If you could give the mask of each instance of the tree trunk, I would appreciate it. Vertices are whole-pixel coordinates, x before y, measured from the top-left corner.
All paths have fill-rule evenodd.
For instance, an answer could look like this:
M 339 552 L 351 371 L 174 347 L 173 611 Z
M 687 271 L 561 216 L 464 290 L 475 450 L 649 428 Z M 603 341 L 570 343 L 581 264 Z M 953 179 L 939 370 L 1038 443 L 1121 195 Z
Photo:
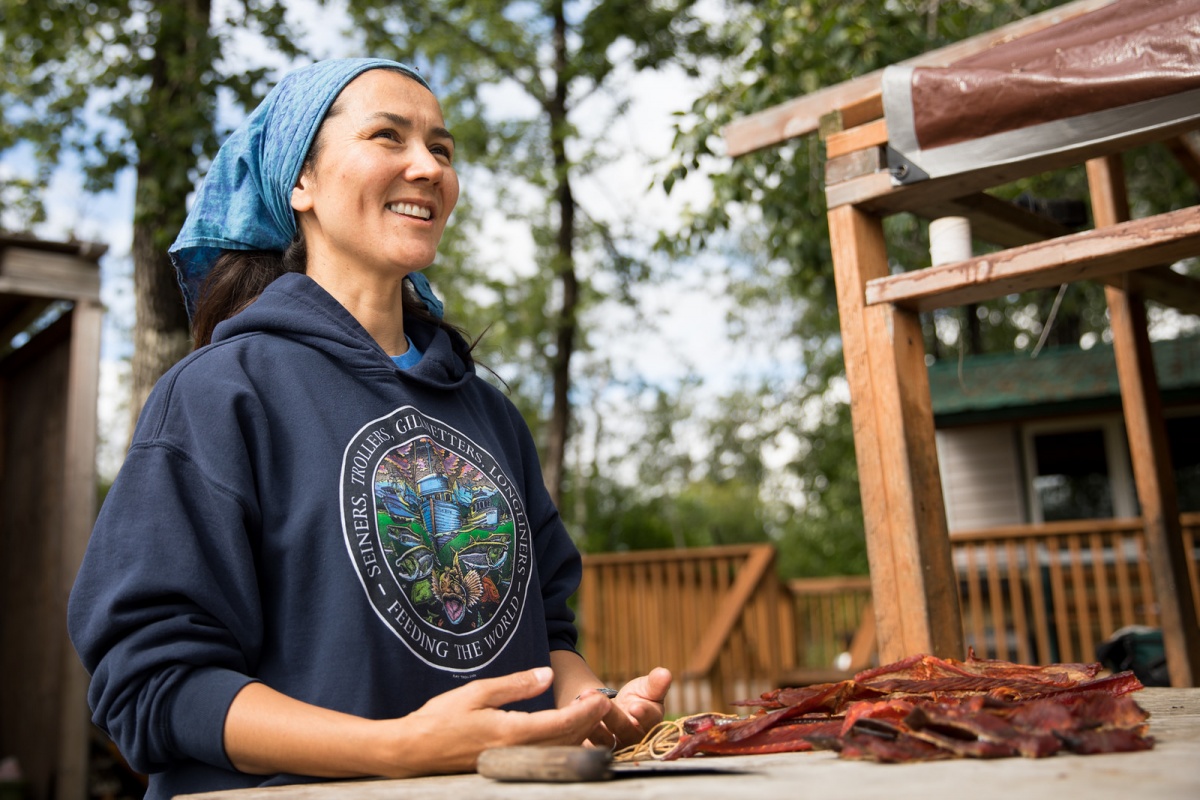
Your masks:
M 571 420 L 569 393 L 571 381 L 570 367 L 577 331 L 576 317 L 579 289 L 573 254 L 576 206 L 569 181 L 569 164 L 566 152 L 567 118 L 566 98 L 567 90 L 566 75 L 567 59 L 566 24 L 562 3 L 555 7 L 555 70 L 557 82 L 549 110 L 551 139 L 557 185 L 555 194 L 560 217 L 554 266 L 562 289 L 561 306 L 556 325 L 556 347 L 551 366 L 553 385 L 553 406 L 548 428 L 543 476 L 550 495 L 557 507 L 562 507 L 563 483 L 566 444 Z
M 134 348 L 131 365 L 130 436 L 149 393 L 159 378 L 191 349 L 190 325 L 167 249 L 180 228 L 186 213 L 186 198 L 191 189 L 190 174 L 196 163 L 195 148 L 189 145 L 205 134 L 199 130 L 172 130 L 171 120 L 191 128 L 195 117 L 176 113 L 182 104 L 209 105 L 211 90 L 202 86 L 201 77 L 211 66 L 212 43 L 209 31 L 211 0 L 156 3 L 160 21 L 155 54 L 148 65 L 152 81 L 145 102 L 145 119 L 154 121 L 136 135 L 139 153 L 132 249 L 136 314 L 133 338 Z
M 135 306 L 134 348 L 131 363 L 130 433 L 137 421 L 141 409 L 154 385 L 167 370 L 191 350 L 191 341 L 189 323 L 173 268 L 164 248 L 157 241 L 159 232 L 168 227 L 161 219 L 146 218 L 134 224 L 132 252 L 134 268 Z M 146 182 L 139 174 L 138 189 L 139 196 Z

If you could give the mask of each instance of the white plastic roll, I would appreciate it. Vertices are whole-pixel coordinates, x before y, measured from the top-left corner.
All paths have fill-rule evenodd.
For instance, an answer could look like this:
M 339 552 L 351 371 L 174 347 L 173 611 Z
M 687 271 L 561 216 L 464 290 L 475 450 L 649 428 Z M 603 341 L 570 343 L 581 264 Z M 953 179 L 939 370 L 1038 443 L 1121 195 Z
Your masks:
M 931 261 L 934 266 L 942 264 L 960 262 L 971 258 L 973 254 L 970 223 L 966 217 L 943 217 L 931 221 L 929 229 Z

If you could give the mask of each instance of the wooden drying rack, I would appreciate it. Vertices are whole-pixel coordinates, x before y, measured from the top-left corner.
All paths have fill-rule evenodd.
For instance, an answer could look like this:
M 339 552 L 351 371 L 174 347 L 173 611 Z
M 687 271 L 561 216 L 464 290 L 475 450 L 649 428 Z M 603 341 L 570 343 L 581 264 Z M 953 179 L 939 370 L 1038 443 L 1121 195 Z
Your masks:
M 881 660 L 889 661 L 920 652 L 962 657 L 962 625 L 935 444 L 933 416 L 919 313 L 1085 279 L 1105 282 L 1127 431 L 1173 686 L 1196 686 L 1200 680 L 1200 629 L 1190 591 L 1179 513 L 1158 388 L 1148 340 L 1144 300 L 1156 300 L 1190 313 L 1200 312 L 1200 282 L 1170 271 L 1170 262 L 1200 254 L 1200 206 L 1130 221 L 1120 157 L 1125 150 L 1164 140 L 1191 175 L 1200 183 L 1200 146 L 1189 122 L 1148 133 L 1136 133 L 1071 150 L 896 187 L 887 164 L 888 135 L 880 91 L 880 73 L 873 73 L 737 121 L 724 131 L 729 153 L 735 156 L 819 130 L 825 143 L 828 220 L 851 405 Z M 882 218 L 904 211 L 928 218 L 959 216 L 970 219 L 973 236 L 1007 249 L 964 261 L 890 275 Z M 1071 234 L 1053 221 L 984 193 L 985 189 L 1086 162 L 1095 229 Z M 1115 0 L 1082 0 L 906 62 L 913 65 L 944 65 L 985 48 L 1100 8 Z

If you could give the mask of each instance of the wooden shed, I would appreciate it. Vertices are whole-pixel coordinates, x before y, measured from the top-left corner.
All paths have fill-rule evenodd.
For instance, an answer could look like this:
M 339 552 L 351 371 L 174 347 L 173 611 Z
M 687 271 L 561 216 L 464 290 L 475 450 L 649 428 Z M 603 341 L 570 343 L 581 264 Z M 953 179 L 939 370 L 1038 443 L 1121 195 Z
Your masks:
M 1200 182 L 1200 5 L 1193 0 L 1076 0 L 1059 8 L 736 121 L 724 133 L 733 156 L 821 130 L 826 145 L 826 201 L 882 661 L 922 652 L 961 657 L 964 646 L 936 445 L 920 313 L 1081 280 L 1099 280 L 1106 286 L 1125 424 L 1173 686 L 1200 685 L 1200 629 L 1191 593 L 1159 391 L 1147 334 L 1145 300 L 1156 300 L 1195 314 L 1200 305 L 1200 283 L 1168 268 L 1175 261 L 1200 254 L 1200 205 L 1131 221 L 1122 168 L 1122 153 L 1149 143 L 1166 142 L 1192 176 Z M 976 257 L 971 250 L 932 266 L 891 275 L 883 217 L 899 213 L 966 222 L 974 239 L 1003 249 Z M 1086 163 L 1095 228 L 1072 234 L 1054 221 L 986 192 L 1018 179 Z
M 29 799 L 86 797 L 90 721 L 86 701 L 87 678 L 66 634 L 66 603 L 95 518 L 98 384 L 102 314 L 98 260 L 106 248 L 88 243 L 54 243 L 22 237 L 0 236 L 0 674 L 0 758 L 16 757 Z

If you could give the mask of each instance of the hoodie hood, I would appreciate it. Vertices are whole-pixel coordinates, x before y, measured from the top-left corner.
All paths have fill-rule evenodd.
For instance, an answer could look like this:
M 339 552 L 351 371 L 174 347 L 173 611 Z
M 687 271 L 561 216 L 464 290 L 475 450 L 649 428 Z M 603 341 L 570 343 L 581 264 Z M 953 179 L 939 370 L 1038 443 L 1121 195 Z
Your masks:
M 363 373 L 385 373 L 399 376 L 403 381 L 443 390 L 457 389 L 476 377 L 469 346 L 460 335 L 422 320 L 410 318 L 405 320 L 405 332 L 424 354 L 420 362 L 408 370 L 398 370 L 389 356 L 349 312 L 331 295 L 308 276 L 300 273 L 287 273 L 274 281 L 248 308 L 219 324 L 212 335 L 214 344 L 244 336 L 267 334 L 288 338 L 327 353 L 346 369 Z

